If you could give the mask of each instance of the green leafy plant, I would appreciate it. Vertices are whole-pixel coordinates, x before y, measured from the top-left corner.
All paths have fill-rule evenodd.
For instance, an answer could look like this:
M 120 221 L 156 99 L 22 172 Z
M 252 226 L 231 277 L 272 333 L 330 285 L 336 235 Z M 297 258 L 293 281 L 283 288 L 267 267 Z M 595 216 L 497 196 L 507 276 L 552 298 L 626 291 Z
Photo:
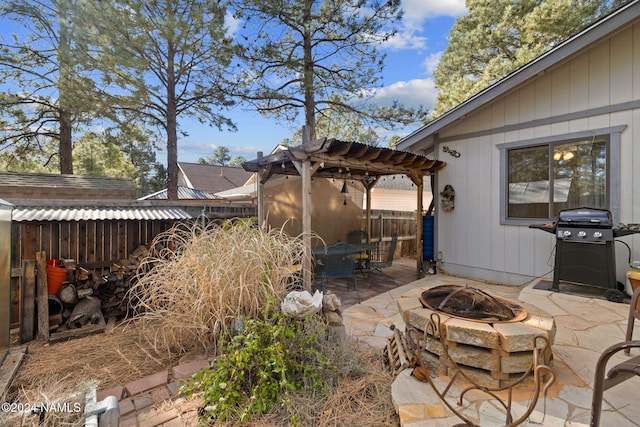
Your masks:
M 313 395 L 319 400 L 327 396 L 338 369 L 327 352 L 337 345 L 327 345 L 333 339 L 320 315 L 313 315 L 302 321 L 287 318 L 277 311 L 262 319 L 247 319 L 240 333 L 224 346 L 222 353 L 214 362 L 210 369 L 197 373 L 192 381 L 186 383 L 182 391 L 190 395 L 197 391 L 202 391 L 205 402 L 204 422 L 232 420 L 246 421 L 253 416 L 268 413 L 278 405 L 287 410 L 291 402 L 292 392 L 299 392 Z M 290 410 L 290 423 L 296 425 L 300 422 Z

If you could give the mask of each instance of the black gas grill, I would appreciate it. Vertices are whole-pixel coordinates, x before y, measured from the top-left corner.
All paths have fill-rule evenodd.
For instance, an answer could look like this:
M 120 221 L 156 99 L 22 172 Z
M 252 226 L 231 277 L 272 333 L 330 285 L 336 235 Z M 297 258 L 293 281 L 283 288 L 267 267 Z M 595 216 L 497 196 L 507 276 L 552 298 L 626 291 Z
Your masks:
M 626 228 L 618 230 L 614 228 L 613 219 L 610 211 L 592 208 L 580 208 L 561 210 L 555 224 L 531 225 L 530 228 L 536 228 L 556 234 L 555 262 L 552 289 L 556 291 L 560 291 L 560 282 L 566 282 L 572 284 L 592 286 L 605 289 L 605 296 L 609 301 L 621 302 L 624 297 L 624 285 L 617 282 L 616 275 L 614 237 L 631 234 L 638 232 L 634 229 Z
M 559 213 L 556 230 L 556 251 L 553 284 L 552 289 L 558 291 L 560 282 L 565 281 L 570 283 L 588 285 L 606 289 L 605 295 L 608 300 L 620 302 L 624 296 L 616 281 L 615 252 L 613 229 L 613 220 L 610 211 L 590 208 L 581 208 L 564 210 Z

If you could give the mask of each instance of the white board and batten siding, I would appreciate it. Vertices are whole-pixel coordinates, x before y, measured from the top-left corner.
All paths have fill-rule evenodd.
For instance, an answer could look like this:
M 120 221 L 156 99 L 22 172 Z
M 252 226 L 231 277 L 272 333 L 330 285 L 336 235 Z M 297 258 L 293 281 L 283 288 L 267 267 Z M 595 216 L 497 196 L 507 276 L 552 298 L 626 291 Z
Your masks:
M 619 175 L 619 188 L 609 188 L 610 194 L 618 193 L 618 206 L 614 210 L 616 223 L 640 223 L 640 33 L 640 23 L 636 22 L 574 57 L 563 60 L 500 96 L 440 130 L 434 149 L 436 157 L 447 162 L 447 167 L 437 173 L 437 189 L 441 192 L 446 184 L 452 185 L 456 191 L 455 208 L 452 212 L 439 211 L 437 221 L 437 252 L 442 255 L 442 267 L 444 271 L 473 278 L 517 285 L 526 283 L 537 276 L 552 276 L 555 235 L 528 228 L 526 224 L 510 225 L 501 222 L 501 170 L 499 145 L 623 126 L 620 136 L 619 161 L 608 163 L 609 172 Z M 626 247 L 616 243 L 618 280 L 624 281 L 625 272 L 628 268 Z M 632 259 L 640 260 L 640 237 L 628 236 L 621 239 L 632 246 Z M 461 157 L 450 156 L 442 147 L 459 152 Z

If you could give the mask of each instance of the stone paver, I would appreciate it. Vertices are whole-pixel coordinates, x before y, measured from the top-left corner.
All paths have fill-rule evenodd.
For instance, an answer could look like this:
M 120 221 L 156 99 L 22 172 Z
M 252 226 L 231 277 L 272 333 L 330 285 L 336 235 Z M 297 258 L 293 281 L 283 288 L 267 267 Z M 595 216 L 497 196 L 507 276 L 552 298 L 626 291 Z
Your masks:
M 154 415 L 148 418 L 139 421 L 140 427 L 154 427 L 158 426 L 162 424 L 178 418 L 178 414 L 175 409 L 171 409 L 166 411 L 160 411 Z
M 573 427 L 587 427 L 590 419 L 593 377 L 598 357 L 610 344 L 623 341 L 629 305 L 610 302 L 600 298 L 533 289 L 535 282 L 524 288 L 507 287 L 477 283 L 470 280 L 436 275 L 427 277 L 394 291 L 397 306 L 406 313 L 409 308 L 421 307 L 416 298 L 427 288 L 444 284 L 468 284 L 499 296 L 525 303 L 528 311 L 535 316 L 538 311 L 553 316 L 555 324 L 532 317 L 523 326 L 544 331 L 554 337 L 552 369 L 556 378 L 545 399 L 542 395 L 525 425 L 535 425 Z M 461 423 L 460 419 L 440 409 L 445 407 L 430 386 L 409 375 L 411 370 L 405 370 L 398 375 L 392 386 L 392 397 L 403 427 L 431 427 L 448 426 Z M 640 393 L 640 382 L 632 379 L 604 392 L 601 426 L 640 426 L 640 407 L 637 403 L 637 397 Z M 465 416 L 483 426 L 505 425 L 505 410 L 481 393 L 466 393 L 465 404 L 461 409 Z M 369 327 L 366 326 L 367 315 L 375 310 L 364 301 L 345 310 L 345 325 L 348 331 L 356 329 L 350 322 L 357 320 L 358 339 L 369 344 L 363 333 L 377 330 L 376 325 L 389 323 L 374 316 Z M 514 390 L 513 416 L 517 417 L 525 413 L 528 407 L 533 381 Z M 446 396 L 456 396 L 448 401 L 456 408 L 459 389 L 455 383 Z M 509 351 L 519 351 L 530 344 L 526 342 L 508 342 Z M 500 329 L 504 340 L 509 341 L 511 325 Z M 448 382 L 434 382 L 441 392 Z M 609 366 L 619 362 L 624 356 L 620 355 L 609 362 Z M 386 342 L 377 341 L 375 346 L 381 348 Z M 504 363 L 525 363 L 514 359 Z
M 210 363 L 208 360 L 205 359 L 201 360 L 197 360 L 185 363 L 182 363 L 172 368 L 172 375 L 174 379 L 185 379 L 189 378 L 194 374 L 204 368 L 208 367 Z
M 128 396 L 133 396 L 160 386 L 167 384 L 168 377 L 168 373 L 166 370 L 145 377 L 135 381 L 130 382 L 125 386 L 125 390 Z
M 135 407 L 132 400 L 128 398 L 119 401 L 119 409 L 120 415 L 121 417 L 130 413 L 132 413 L 135 411 Z
M 537 425 L 571 427 L 586 427 L 589 423 L 591 404 L 591 386 L 597 359 L 608 343 L 623 341 L 629 305 L 612 303 L 605 300 L 584 301 L 585 297 L 533 289 L 535 283 L 523 288 L 494 285 L 442 275 L 433 275 L 396 288 L 361 303 L 343 304 L 344 323 L 348 334 L 375 348 L 386 346 L 389 325 L 393 324 L 404 329 L 404 321 L 396 307 L 420 307 L 417 297 L 426 288 L 443 284 L 470 285 L 509 299 L 518 300 L 554 317 L 556 330 L 551 325 L 541 325 L 533 319 L 534 324 L 529 325 L 555 335 L 553 371 L 556 378 L 545 399 L 543 395 L 525 425 L 532 426 Z M 440 400 L 429 384 L 421 382 L 410 375 L 410 370 L 405 370 L 398 375 L 392 386 L 393 403 L 401 417 L 401 427 L 448 427 L 462 422 Z M 120 426 L 169 427 L 197 425 L 197 413 L 203 402 L 178 399 L 179 382 L 167 383 L 166 370 L 163 384 L 134 388 L 135 382 L 126 385 L 127 394 L 132 389 L 139 394 L 165 384 L 175 404 L 173 408 L 158 410 L 158 401 L 144 410 L 148 416 L 141 421 L 135 416 L 133 400 L 125 398 L 120 401 L 121 417 Z M 639 381 L 630 380 L 605 392 L 601 426 L 640 426 L 640 407 L 637 403 L 637 397 L 640 393 Z M 473 391 L 466 394 L 461 409 L 467 417 L 483 426 L 504 425 L 504 410 L 483 393 Z M 513 415 L 517 417 L 527 410 L 532 388 L 514 389 Z M 455 383 L 446 396 L 455 396 L 449 401 L 455 409 L 461 386 Z M 448 376 L 431 377 L 437 389 L 441 391 L 448 385 Z M 146 394 L 150 400 L 154 400 L 150 394 Z
M 123 397 L 124 391 L 124 387 L 122 386 L 116 386 L 108 389 L 100 390 L 97 391 L 96 398 L 97 401 L 100 401 L 104 399 L 109 396 L 114 396 L 119 400 Z

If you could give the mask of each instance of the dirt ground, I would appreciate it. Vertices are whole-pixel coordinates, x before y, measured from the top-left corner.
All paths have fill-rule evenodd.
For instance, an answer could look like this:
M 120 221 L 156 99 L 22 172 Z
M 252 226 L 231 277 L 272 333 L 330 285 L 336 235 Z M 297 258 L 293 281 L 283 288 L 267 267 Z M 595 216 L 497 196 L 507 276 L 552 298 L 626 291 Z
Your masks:
M 127 383 L 176 365 L 189 355 L 179 355 L 158 351 L 140 337 L 134 322 L 118 326 L 108 332 L 51 344 L 35 342 L 28 344 L 25 356 L 8 392 L 8 401 L 18 402 L 50 402 L 62 400 L 73 402 L 83 402 L 85 393 L 90 388 L 103 389 Z M 390 388 L 393 377 L 385 368 L 380 354 L 369 349 L 362 349 L 363 353 L 372 352 L 365 355 L 367 373 L 363 377 L 347 379 L 339 385 L 326 402 L 297 402 L 300 408 L 308 407 L 303 426 L 351 425 L 356 426 L 399 426 L 399 421 L 391 402 Z M 279 414 L 271 414 L 246 424 L 257 427 L 289 425 L 290 421 Z M 62 418 L 46 420 L 46 425 L 84 425 L 78 414 L 67 414 Z M 40 425 L 36 416 L 26 420 L 0 423 L 4 425 Z

